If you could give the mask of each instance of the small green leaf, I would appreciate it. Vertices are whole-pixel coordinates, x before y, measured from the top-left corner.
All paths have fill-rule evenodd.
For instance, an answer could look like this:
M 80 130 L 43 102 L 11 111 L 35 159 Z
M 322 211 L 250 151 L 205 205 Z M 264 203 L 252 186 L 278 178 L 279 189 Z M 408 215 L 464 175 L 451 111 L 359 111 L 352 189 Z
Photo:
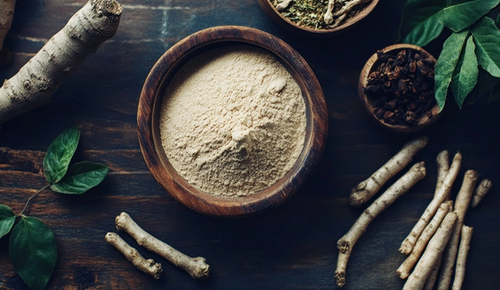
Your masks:
M 57 256 L 57 248 L 54 236 L 50 228 L 42 222 L 35 218 L 29 217 L 22 217 L 18 223 L 14 227 L 10 239 L 9 250 L 13 266 L 15 270 L 31 290 L 44 289 L 52 274 L 55 267 Z
M 435 83 L 434 87 L 436 100 L 441 110 L 443 109 L 445 104 L 449 86 L 462 51 L 463 47 L 468 35 L 468 31 L 464 31 L 459 33 L 452 33 L 443 44 L 443 48 L 435 66 Z
M 403 8 L 402 17 L 402 21 L 400 27 L 400 39 L 404 39 L 401 42 L 414 44 L 420 46 L 425 46 L 431 41 L 439 36 L 443 29 L 443 25 L 439 21 L 439 17 L 446 5 L 446 0 L 408 0 Z
M 495 23 L 498 28 L 500 28 L 500 14 L 498 14 L 496 19 Z
M 47 181 L 51 184 L 55 183 L 61 180 L 65 175 L 72 157 L 76 150 L 79 141 L 80 133 L 79 129 L 75 126 L 65 131 L 60 135 L 50 144 L 43 162 L 43 167 Z
M 484 16 L 492 9 L 500 3 L 500 0 L 476 0 L 463 3 L 453 4 L 450 6 L 445 8 L 440 16 L 440 20 L 444 26 L 451 29 L 452 31 L 457 32 L 461 31 L 471 26 L 482 17 Z
M 452 91 L 455 97 L 456 102 L 461 109 L 464 102 L 469 93 L 471 92 L 477 83 L 479 70 L 478 69 L 478 62 L 475 53 L 474 54 L 475 48 L 474 42 L 472 36 L 469 36 L 465 46 L 465 50 L 463 51 L 455 70 L 452 80 Z
M 94 163 L 85 161 L 83 162 L 76 163 L 70 166 L 66 175 L 61 181 L 55 184 L 51 185 L 51 189 L 55 191 L 60 193 L 71 194 L 80 194 L 99 184 L 105 177 L 109 171 L 108 167 L 102 164 Z
M 9 233 L 13 226 L 16 218 L 14 214 L 10 208 L 8 206 L 0 204 L 0 238 L 1 238 Z
M 500 31 L 497 27 L 492 19 L 488 17 L 484 17 L 470 30 L 475 40 L 476 48 L 477 58 L 480 65 L 493 76 L 500 78 Z

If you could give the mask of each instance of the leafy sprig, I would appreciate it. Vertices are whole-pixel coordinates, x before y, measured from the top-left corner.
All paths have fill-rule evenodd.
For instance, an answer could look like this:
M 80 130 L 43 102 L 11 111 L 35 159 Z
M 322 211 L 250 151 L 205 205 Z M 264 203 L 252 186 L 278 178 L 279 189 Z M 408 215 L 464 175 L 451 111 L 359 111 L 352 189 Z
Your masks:
M 500 0 L 408 0 L 403 10 L 400 31 L 400 41 L 421 46 L 425 46 L 435 39 L 447 28 L 451 33 L 444 43 L 435 68 L 435 97 L 442 111 L 444 107 L 450 88 L 457 104 L 461 109 L 467 98 L 472 103 L 486 92 L 490 90 L 490 100 L 500 99 L 500 15 L 494 20 L 490 17 L 500 6 Z
M 80 194 L 99 184 L 105 177 L 110 169 L 106 165 L 85 161 L 69 165 L 79 143 L 80 133 L 78 127 L 72 127 L 61 134 L 50 144 L 43 162 L 43 170 L 48 184 L 39 190 L 29 198 L 20 214 L 14 214 L 10 207 L 0 204 L 0 238 L 10 233 L 9 250 L 14 269 L 20 276 L 30 289 L 44 289 L 52 274 L 56 264 L 57 254 L 57 246 L 53 232 L 47 225 L 38 219 L 24 215 L 31 200 L 41 192 L 50 187 L 55 192 L 67 194 Z

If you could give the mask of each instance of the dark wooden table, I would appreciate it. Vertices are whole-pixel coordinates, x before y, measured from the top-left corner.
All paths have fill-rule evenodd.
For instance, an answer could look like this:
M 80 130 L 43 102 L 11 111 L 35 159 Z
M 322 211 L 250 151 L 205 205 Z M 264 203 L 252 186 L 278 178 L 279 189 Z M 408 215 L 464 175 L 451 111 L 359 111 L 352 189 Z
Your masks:
M 375 51 L 396 42 L 401 9 L 405 1 L 381 1 L 373 13 L 348 32 L 326 39 L 312 39 L 294 35 L 279 27 L 262 11 L 255 0 L 171 1 L 125 1 L 123 16 L 116 36 L 102 45 L 58 90 L 49 104 L 24 114 L 3 124 L 0 133 L 0 203 L 10 206 L 18 214 L 31 194 L 46 184 L 41 168 L 44 153 L 51 141 L 65 129 L 77 124 L 82 130 L 81 142 L 75 159 L 106 163 L 112 171 L 102 184 L 81 196 L 67 196 L 45 191 L 34 200 L 27 214 L 42 219 L 55 233 L 59 254 L 55 271 L 47 289 L 335 289 L 334 274 L 337 256 L 336 242 L 351 226 L 365 207 L 353 208 L 347 203 L 351 188 L 367 177 L 401 148 L 411 137 L 385 131 L 366 116 L 358 103 L 357 80 L 364 63 Z M 243 25 L 267 31 L 285 40 L 308 61 L 322 85 L 329 110 L 329 137 L 321 163 L 294 197 L 283 205 L 264 214 L 244 219 L 226 219 L 204 216 L 185 207 L 173 199 L 153 178 L 143 160 L 137 138 L 136 114 L 139 95 L 148 72 L 158 58 L 177 41 L 199 30 L 216 25 Z M 406 257 L 398 252 L 399 246 L 432 198 L 436 177 L 435 157 L 442 149 L 463 153 L 463 164 L 458 180 L 453 188 L 453 197 L 457 193 L 465 170 L 474 169 L 495 184 L 480 206 L 468 211 L 464 223 L 475 228 L 467 266 L 464 289 L 500 289 L 500 210 L 499 185 L 500 103 L 481 102 L 460 110 L 453 102 L 448 102 L 443 119 L 424 132 L 429 138 L 429 144 L 413 160 L 427 162 L 427 176 L 374 221 L 356 245 L 347 268 L 347 289 L 400 289 L 404 283 L 394 272 Z M 206 257 L 213 269 L 208 280 L 196 281 L 163 259 L 139 247 L 141 253 L 162 263 L 166 271 L 159 281 L 138 271 L 119 253 L 104 241 L 105 232 L 115 231 L 114 217 L 124 210 L 149 232 L 189 255 Z M 0 78 L 10 78 L 55 33 L 63 27 L 72 14 L 84 5 L 85 1 L 24 0 L 17 3 L 13 27 L 5 44 L 13 51 L 15 62 L 0 71 Z M 27 289 L 21 279 L 13 270 L 7 248 L 8 238 L 0 239 L 0 289 Z M 437 56 L 441 42 L 428 46 L 430 52 Z M 129 236 L 121 234 L 127 241 L 134 244 Z

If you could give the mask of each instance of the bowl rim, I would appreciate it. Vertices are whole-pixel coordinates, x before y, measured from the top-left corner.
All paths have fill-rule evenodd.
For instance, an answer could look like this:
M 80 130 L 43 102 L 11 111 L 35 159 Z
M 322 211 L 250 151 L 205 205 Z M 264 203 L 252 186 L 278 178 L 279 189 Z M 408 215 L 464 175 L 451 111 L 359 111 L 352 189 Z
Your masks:
M 325 99 L 320 85 L 314 73 L 302 56 L 286 43 L 280 39 L 266 32 L 253 28 L 238 26 L 217 26 L 198 31 L 186 37 L 175 44 L 162 55 L 151 69 L 145 81 L 140 95 L 137 114 L 138 136 L 143 157 L 154 178 L 177 200 L 189 208 L 207 215 L 229 217 L 240 217 L 254 215 L 268 210 L 281 204 L 296 192 L 300 183 L 318 163 L 322 154 L 326 140 L 328 127 L 328 117 Z M 277 57 L 288 69 L 300 76 L 302 95 L 306 104 L 306 116 L 310 133 L 306 135 L 303 150 L 291 170 L 271 187 L 246 197 L 236 198 L 221 197 L 206 193 L 191 186 L 165 163 L 166 157 L 164 152 L 155 135 L 155 112 L 161 102 L 157 96 L 164 90 L 168 78 L 171 78 L 187 58 L 200 49 L 208 49 L 212 44 L 237 43 L 254 45 L 264 49 Z M 295 81 L 299 81 L 293 73 Z M 306 146 L 311 149 L 305 151 Z
M 388 124 L 374 115 L 371 109 L 373 108 L 369 99 L 363 89 L 366 86 L 368 77 L 378 62 L 378 54 L 376 51 L 366 62 L 360 74 L 358 84 L 358 95 L 367 114 L 379 124 L 386 128 L 390 129 L 393 131 L 401 133 L 412 133 L 420 131 L 437 121 L 441 115 L 439 104 L 436 104 L 431 110 L 433 117 L 429 119 L 427 116 L 423 116 L 420 123 L 414 126 L 409 126 Z M 436 63 L 437 61 L 434 56 L 423 48 L 414 44 L 402 43 L 397 43 L 378 50 L 385 53 L 392 51 L 399 51 L 403 49 L 411 49 L 419 52 L 432 59 Z
M 379 2 L 379 0 L 373 0 L 362 10 L 353 17 L 349 21 L 345 22 L 338 26 L 330 29 L 314 29 L 298 25 L 291 21 L 280 13 L 273 4 L 271 0 L 258 0 L 258 2 L 265 12 L 269 14 L 276 15 L 277 18 L 272 17 L 278 24 L 287 29 L 290 29 L 295 32 L 308 35 L 325 36 L 339 33 L 340 32 L 352 27 L 353 26 L 358 23 L 372 12 L 375 8 Z

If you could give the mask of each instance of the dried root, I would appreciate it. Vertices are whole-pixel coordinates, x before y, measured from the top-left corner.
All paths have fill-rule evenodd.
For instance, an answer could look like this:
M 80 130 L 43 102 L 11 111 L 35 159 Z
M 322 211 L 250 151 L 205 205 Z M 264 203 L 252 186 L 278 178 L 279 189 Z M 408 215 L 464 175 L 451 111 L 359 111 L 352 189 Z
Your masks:
M 471 207 L 475 207 L 480 203 L 484 196 L 488 193 L 492 186 L 492 182 L 490 180 L 486 179 L 483 179 L 476 189 L 475 194 L 474 192 L 473 198 L 471 203 Z
M 462 157 L 460 153 L 456 153 L 453 160 L 452 164 L 446 177 L 443 181 L 442 185 L 434 197 L 425 210 L 423 214 L 419 220 L 415 225 L 410 233 L 407 238 L 403 241 L 399 251 L 404 254 L 409 254 L 411 253 L 416 242 L 422 232 L 432 218 L 436 212 L 438 208 L 447 198 L 451 190 L 452 185 L 458 174 L 460 168 L 461 162 Z
M 116 233 L 108 232 L 105 237 L 106 241 L 113 246 L 120 252 L 137 268 L 143 272 L 152 276 L 156 279 L 159 279 L 160 275 L 163 271 L 161 263 L 157 263 L 152 259 L 145 259 L 136 249 L 132 247 L 128 244 L 120 237 Z
M 463 225 L 461 231 L 461 240 L 456 263 L 456 268 L 454 281 L 452 286 L 452 290 L 458 290 L 462 289 L 462 286 L 465 275 L 466 262 L 468 253 L 470 247 L 470 243 L 473 231 L 474 228 Z
M 281 11 L 280 12 L 285 10 L 289 5 L 292 1 L 293 0 L 284 0 L 276 6 L 277 11 Z
M 7 48 L 3 46 L 6 36 L 11 27 L 14 15 L 16 0 L 1 0 L 0 3 L 0 65 L 5 65 L 11 61 L 11 57 L 10 52 Z
M 335 272 L 336 282 L 339 287 L 343 287 L 346 282 L 346 271 L 347 263 L 351 253 L 352 249 L 359 238 L 366 230 L 371 221 L 389 206 L 398 198 L 407 191 L 420 180 L 425 177 L 426 171 L 424 165 L 424 161 L 416 164 L 404 175 L 398 180 L 370 205 L 357 220 L 348 232 L 338 241 L 337 246 L 339 253 L 336 271 Z
M 118 27 L 122 10 L 122 6 L 114 0 L 90 0 L 84 7 L 74 14 L 63 29 L 53 36 L 31 60 L 20 69 L 18 73 L 4 83 L 0 90 L 0 124 L 20 114 L 49 102 L 52 95 L 57 89 L 65 78 L 79 66 L 87 56 L 96 51 L 100 44 L 114 35 Z
M 370 2 L 372 0 L 361 0 L 343 1 L 344 5 L 337 11 L 333 14 L 333 9 L 335 5 L 335 0 L 329 0 L 328 7 L 327 5 L 327 10 L 324 16 L 325 23 L 330 25 L 331 28 L 336 27 L 340 25 L 351 11 L 359 5 Z M 334 22 L 334 17 L 336 18 Z
M 452 276 L 457 254 L 461 231 L 463 224 L 466 212 L 473 194 L 478 175 L 476 171 L 472 170 L 466 171 L 462 185 L 455 202 L 455 208 L 454 210 L 457 214 L 457 222 L 449 243 L 443 255 L 443 261 L 442 268 L 437 289 L 449 289 L 451 282 Z
M 450 209 L 447 203 L 442 203 L 431 221 L 427 226 L 417 241 L 414 248 L 412 252 L 397 270 L 397 273 L 400 278 L 405 279 L 409 276 L 411 271 L 415 265 L 418 261 L 424 251 L 427 244 L 437 230 L 437 229 L 446 215 L 450 210 Z
M 449 152 L 446 150 L 442 150 L 438 155 L 436 159 L 437 165 L 437 173 L 438 171 L 437 177 L 436 188 L 435 193 L 437 193 L 442 185 L 445 178 L 449 171 Z
M 374 173 L 367 179 L 358 184 L 354 189 L 353 187 L 350 197 L 350 203 L 354 206 L 358 206 L 364 203 L 374 196 L 383 185 L 392 177 L 403 169 L 407 165 L 410 163 L 414 155 L 421 149 L 427 145 L 428 140 L 426 136 L 409 142 L 394 156 L 385 164 Z
M 120 231 L 125 231 L 136 240 L 138 244 L 146 248 L 151 251 L 156 253 L 168 260 L 176 266 L 184 270 L 194 278 L 196 279 L 207 278 L 211 267 L 205 263 L 205 258 L 199 257 L 192 258 L 180 252 L 169 245 L 157 239 L 145 231 L 126 213 L 122 212 L 115 220 L 116 224 L 116 228 Z
M 445 217 L 438 229 L 429 242 L 426 249 L 412 273 L 408 278 L 402 290 L 421 289 L 424 287 L 426 281 L 442 254 L 449 240 L 454 228 L 458 216 L 453 212 L 449 212 Z

